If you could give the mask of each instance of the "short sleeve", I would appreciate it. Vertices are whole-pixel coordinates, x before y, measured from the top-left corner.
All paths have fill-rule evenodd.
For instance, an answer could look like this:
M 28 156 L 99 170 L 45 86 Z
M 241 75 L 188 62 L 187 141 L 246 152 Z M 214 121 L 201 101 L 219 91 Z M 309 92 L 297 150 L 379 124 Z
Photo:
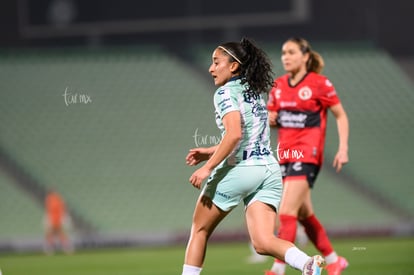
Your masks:
M 319 100 L 323 107 L 328 108 L 341 102 L 336 92 L 336 90 L 332 83 L 331 84 L 330 80 L 325 77 L 324 77 L 320 79 L 319 88 Z
M 222 118 L 223 118 L 225 114 L 226 114 L 232 111 L 240 111 L 240 108 L 238 102 L 237 96 L 232 91 L 232 90 L 227 87 L 223 87 L 219 89 L 215 92 L 214 99 L 214 104 L 216 111 L 221 119 Z
M 277 111 L 277 94 L 278 86 L 277 81 L 275 81 L 273 86 L 269 93 L 269 97 L 267 103 L 267 109 L 270 111 Z

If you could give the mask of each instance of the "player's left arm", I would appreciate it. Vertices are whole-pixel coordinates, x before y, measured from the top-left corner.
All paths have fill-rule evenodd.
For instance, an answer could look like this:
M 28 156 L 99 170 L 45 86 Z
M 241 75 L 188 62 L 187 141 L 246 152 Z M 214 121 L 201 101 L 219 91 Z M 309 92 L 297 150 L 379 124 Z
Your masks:
M 341 172 L 342 166 L 348 162 L 348 150 L 349 128 L 349 123 L 347 115 L 341 103 L 339 103 L 334 105 L 329 108 L 331 112 L 332 112 L 336 119 L 339 139 L 339 146 L 333 162 L 333 166 L 337 172 Z

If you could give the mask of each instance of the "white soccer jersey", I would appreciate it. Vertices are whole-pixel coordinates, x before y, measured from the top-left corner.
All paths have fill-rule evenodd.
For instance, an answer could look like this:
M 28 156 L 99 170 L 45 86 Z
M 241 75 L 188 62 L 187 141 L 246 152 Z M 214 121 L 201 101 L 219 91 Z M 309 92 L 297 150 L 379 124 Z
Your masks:
M 248 84 L 241 85 L 241 78 L 233 78 L 214 93 L 214 102 L 217 125 L 221 132 L 222 136 L 226 133 L 222 121 L 223 116 L 232 111 L 239 111 L 241 116 L 242 130 L 242 139 L 231 154 L 227 157 L 226 161 L 228 165 L 263 165 L 277 163 L 270 148 L 270 130 L 268 122 L 268 116 L 266 104 L 261 94 L 254 93 L 248 90 Z

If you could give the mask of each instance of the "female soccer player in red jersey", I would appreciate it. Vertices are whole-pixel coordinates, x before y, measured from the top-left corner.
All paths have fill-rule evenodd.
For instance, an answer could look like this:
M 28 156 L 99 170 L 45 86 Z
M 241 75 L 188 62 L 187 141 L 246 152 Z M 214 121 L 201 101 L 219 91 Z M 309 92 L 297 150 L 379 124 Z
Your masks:
M 317 52 L 313 51 L 307 40 L 300 38 L 290 38 L 283 44 L 281 59 L 286 74 L 276 79 L 268 99 L 269 121 L 270 125 L 278 127 L 278 141 L 277 156 L 281 166 L 284 188 L 280 209 L 280 227 L 278 231 L 278 237 L 293 242 L 296 236 L 297 220 L 303 225 L 309 238 L 326 259 L 328 275 L 337 275 L 348 266 L 346 259 L 337 255 L 333 248 L 324 228 L 315 215 L 311 199 L 311 191 L 323 161 L 323 153 L 327 120 L 327 110 L 331 111 L 336 119 L 339 138 L 339 147 L 334 159 L 333 165 L 338 173 L 348 161 L 348 137 L 349 133 L 348 118 L 332 84 L 326 77 L 320 74 L 324 65 L 323 59 Z M 266 272 L 266 275 L 280 275 L 285 273 L 285 263 L 276 259 L 271 270 Z

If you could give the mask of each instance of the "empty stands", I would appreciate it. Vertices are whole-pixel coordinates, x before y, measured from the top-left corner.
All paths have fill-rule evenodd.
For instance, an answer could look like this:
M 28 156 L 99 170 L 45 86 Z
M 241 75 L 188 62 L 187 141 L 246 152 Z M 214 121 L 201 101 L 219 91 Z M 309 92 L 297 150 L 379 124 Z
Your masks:
M 194 169 L 185 166 L 184 156 L 191 147 L 213 145 L 219 134 L 215 126 L 212 102 L 214 87 L 207 70 L 210 63 L 211 47 L 196 46 L 190 50 L 191 60 L 184 60 L 160 46 L 146 47 L 95 49 L 67 49 L 19 51 L 4 51 L 0 53 L 0 143 L 20 166 L 44 188 L 55 186 L 66 199 L 71 210 L 88 222 L 97 234 L 140 234 L 188 231 L 194 204 L 199 192 L 188 184 L 188 179 Z M 413 85 L 386 53 L 368 45 L 348 46 L 323 44 L 314 46 L 324 56 L 326 63 L 325 73 L 335 85 L 348 113 L 351 125 L 350 162 L 344 169 L 344 177 L 333 175 L 330 167 L 337 145 L 336 127 L 331 115 L 326 147 L 326 163 L 314 190 L 315 206 L 329 227 L 383 226 L 399 222 L 404 215 L 399 216 L 383 207 L 370 197 L 378 195 L 403 212 L 413 214 L 414 208 L 409 190 L 409 176 L 414 127 L 412 119 Z M 0 239 L 40 234 L 39 223 L 42 217 L 41 204 L 16 187 L 4 171 L 0 178 Z M 225 231 L 244 230 L 243 210 L 240 206 L 219 229 Z M 282 70 L 279 61 L 278 45 L 265 45 L 279 74 Z M 373 190 L 373 194 L 362 194 L 346 182 L 351 182 Z M 23 230 L 11 230 L 23 225 L 18 216 L 23 216 L 28 227 Z

